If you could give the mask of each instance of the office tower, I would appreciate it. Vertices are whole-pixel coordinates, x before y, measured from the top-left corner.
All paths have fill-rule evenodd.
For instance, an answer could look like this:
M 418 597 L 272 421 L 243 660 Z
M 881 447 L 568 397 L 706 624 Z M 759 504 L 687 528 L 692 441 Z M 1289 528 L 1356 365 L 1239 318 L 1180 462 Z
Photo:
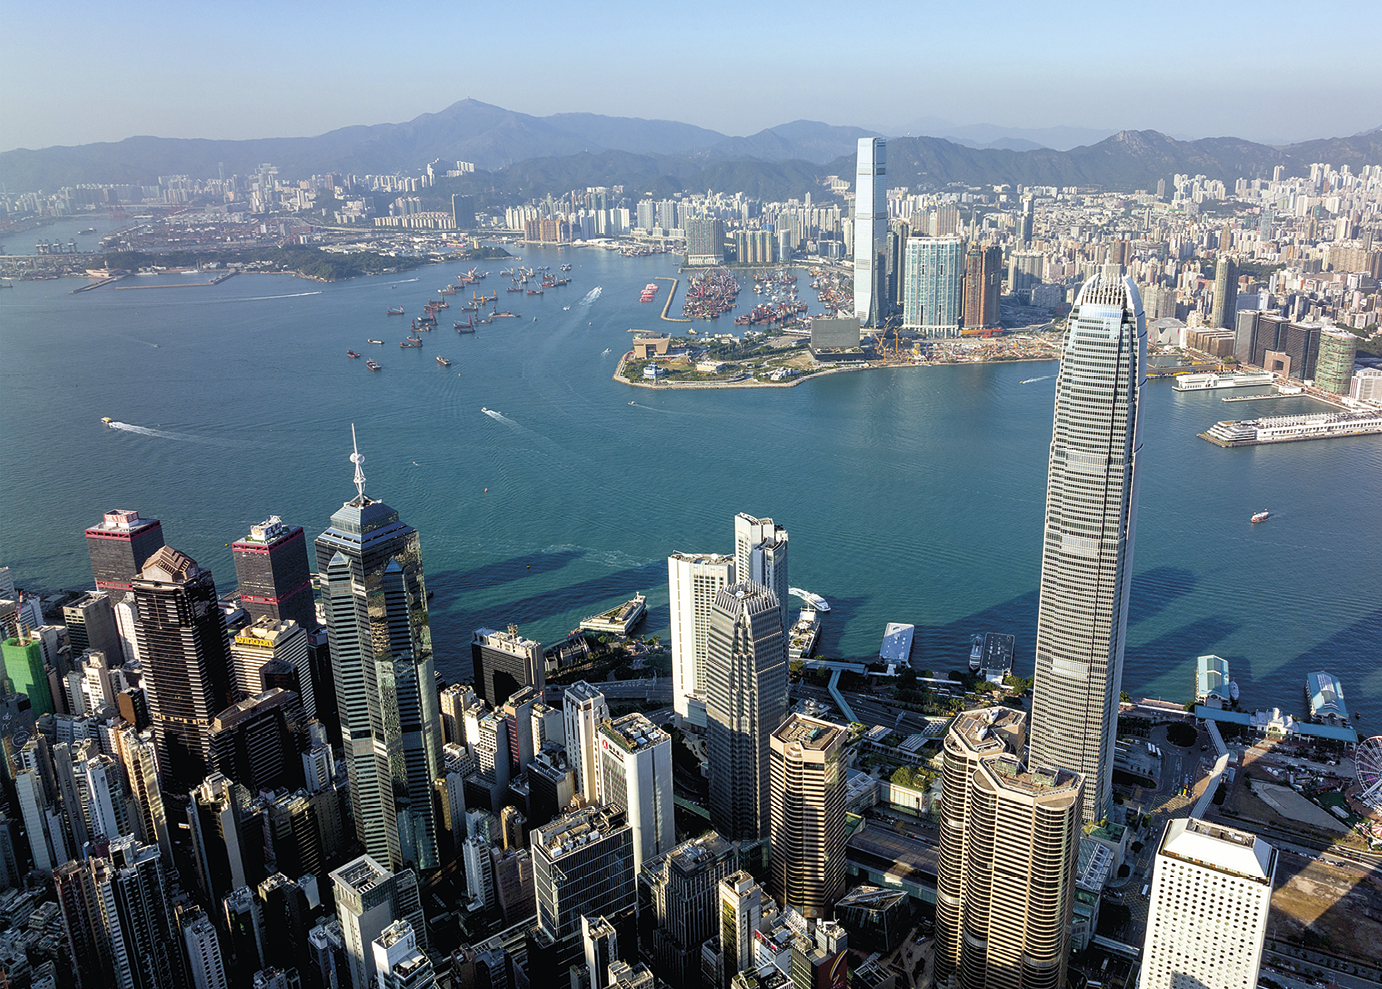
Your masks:
M 368 855 L 362 855 L 330 873 L 333 884 L 337 912 L 349 966 L 351 984 L 356 987 L 375 985 L 375 974 L 371 944 L 395 920 L 407 920 L 412 927 L 415 935 L 425 938 L 424 919 L 416 876 L 411 869 L 392 874 Z
M 376 980 L 371 984 L 379 989 L 431 989 L 436 983 L 431 962 L 418 946 L 416 934 L 408 920 L 398 920 L 386 927 L 372 943 L 372 955 Z
M 523 772 L 531 762 L 534 756 L 533 737 L 531 721 L 533 708 L 540 702 L 542 693 L 529 686 L 523 686 L 508 697 L 496 711 L 496 715 L 503 718 L 508 728 L 509 746 L 510 776 L 515 776 Z
M 551 938 L 566 945 L 579 944 L 581 916 L 621 916 L 636 909 L 636 888 L 633 864 L 633 838 L 623 810 L 590 805 L 564 815 L 531 833 L 535 892 L 538 923 Z
M 727 987 L 737 973 L 747 970 L 754 965 L 755 949 L 755 937 L 760 927 L 765 898 L 760 887 L 747 871 L 737 871 L 720 880 L 718 890 L 720 927 L 719 931 L 723 978 L 723 985 Z
M 887 235 L 886 257 L 887 261 L 886 276 L 889 314 L 894 314 L 901 311 L 903 305 L 906 280 L 905 274 L 905 248 L 910 236 L 910 226 L 906 220 L 897 220 L 890 223 Z
M 231 544 L 241 605 L 255 622 L 293 620 L 306 631 L 317 628 L 317 622 L 307 546 L 303 528 L 286 526 L 278 516 L 272 516 L 265 521 L 251 527 L 249 534 Z
M 759 519 L 740 512 L 734 519 L 735 551 L 735 564 L 734 581 L 741 584 L 752 582 L 769 589 L 776 596 L 784 630 L 790 628 L 792 623 L 789 613 L 788 548 L 788 531 L 770 518 Z
M 439 715 L 444 744 L 466 744 L 464 721 L 465 712 L 479 702 L 471 686 L 452 684 L 439 693 Z
M 250 983 L 254 973 L 264 967 L 263 950 L 263 927 L 258 902 L 249 887 L 240 887 L 231 891 L 222 901 L 223 929 L 226 933 L 225 958 L 226 966 L 237 986 Z
M 838 923 L 823 919 L 817 923 L 808 935 L 797 935 L 792 942 L 790 965 L 791 984 L 794 989 L 814 989 L 819 986 L 841 986 L 847 983 L 848 974 L 846 954 L 849 942 L 848 934 Z
M 1020 762 L 1024 716 L 1018 711 L 987 709 L 963 714 L 952 724 L 944 744 L 941 852 L 938 869 L 935 962 L 937 985 L 975 987 L 1064 985 L 1080 828 L 1083 781 L 1076 772 Z
M 0 643 L 0 653 L 3 657 L 4 671 L 14 693 L 24 693 L 30 700 L 31 708 L 36 716 L 54 713 L 55 709 L 45 666 L 42 644 L 38 638 L 31 638 L 27 635 L 23 638 L 8 638 Z
M 62 915 L 64 931 L 70 945 L 78 989 L 100 989 L 111 984 L 113 978 L 109 942 L 105 936 L 92 875 L 85 861 L 70 860 L 54 871 L 53 877 L 57 902 Z
M 1104 820 L 1110 795 L 1137 510 L 1138 460 L 1140 449 L 1140 395 L 1146 357 L 1145 320 L 1137 290 L 1130 278 L 1118 280 L 1101 273 L 1084 284 L 1070 315 L 1057 382 L 1049 463 L 1031 731 L 1031 762 L 1073 770 L 1085 779 L 1084 820 Z
M 642 714 L 636 712 L 601 724 L 598 729 L 599 769 L 599 802 L 624 809 L 633 837 L 635 874 L 645 861 L 670 850 L 675 843 L 671 746 L 671 737 Z
M 574 775 L 575 789 L 589 802 L 598 801 L 597 727 L 611 716 L 603 693 L 582 679 L 567 688 L 564 695 L 563 710 L 565 725 L 566 749 Z
M 724 263 L 725 247 L 725 229 L 723 220 L 711 218 L 694 218 L 687 221 L 685 228 L 687 252 L 686 259 L 687 266 L 701 266 L 718 265 Z
M 755 583 L 740 583 L 719 590 L 712 609 L 708 642 L 707 703 L 707 734 L 710 768 L 710 814 L 714 829 L 730 841 L 756 841 L 769 833 L 770 736 L 787 715 L 787 656 L 780 608 L 773 592 Z
M 332 656 L 343 746 L 348 769 L 350 796 L 357 836 L 370 855 L 398 870 L 408 862 L 427 869 L 439 865 L 431 800 L 432 783 L 441 772 L 441 733 L 419 535 L 387 505 L 364 495 L 363 457 L 352 453 L 357 495 L 332 516 L 331 524 L 315 541 Z
M 713 831 L 698 838 L 677 846 L 665 855 L 645 862 L 638 875 L 640 942 L 643 954 L 651 960 L 654 972 L 674 989 L 698 985 L 695 974 L 699 969 L 702 943 L 718 934 L 719 882 L 735 870 L 733 847 Z
M 228 989 L 229 985 L 216 928 L 200 908 L 193 908 L 181 917 L 181 933 L 188 960 L 192 986 L 196 989 Z
M 1238 282 L 1237 266 L 1233 260 L 1221 256 L 1217 262 L 1214 282 L 1211 326 L 1235 329 L 1236 306 Z
M 845 891 L 845 769 L 840 752 L 848 736 L 845 730 L 828 722 L 794 713 L 771 736 L 771 833 L 773 891 L 780 906 L 793 908 L 809 920 L 831 916 L 833 905 Z
M 1239 363 L 1245 365 L 1254 363 L 1255 346 L 1258 329 L 1258 320 L 1262 313 L 1257 310 L 1243 310 L 1236 313 L 1235 328 L 1234 355 Z
M 535 896 L 533 878 L 532 857 L 526 849 L 507 849 L 490 848 L 491 867 L 497 903 L 506 923 L 513 924 L 533 915 Z
M 886 140 L 881 138 L 860 138 L 858 144 L 856 167 L 854 218 L 854 290 L 855 314 L 863 326 L 880 327 L 888 312 L 886 293 L 886 240 L 888 220 L 886 193 Z
M 126 776 L 141 815 L 141 834 L 147 843 L 156 843 L 165 861 L 172 862 L 172 847 L 165 807 L 159 778 L 156 745 L 152 731 L 129 727 L 117 733 L 118 753 L 125 768 Z
M 113 606 L 131 597 L 133 580 L 140 574 L 149 558 L 164 545 L 161 523 L 156 519 L 142 519 L 136 511 L 117 510 L 105 513 L 101 524 L 84 530 L 97 590 L 106 592 Z
M 199 567 L 193 559 L 165 545 L 147 559 L 144 569 L 131 582 L 137 614 L 136 633 L 162 776 L 165 784 L 182 792 L 198 784 L 207 772 L 209 731 L 213 717 L 230 703 L 231 681 L 224 618 L 219 608 L 211 571 Z
M 305 973 L 313 989 L 346 989 L 350 986 L 348 957 L 339 920 L 333 919 L 326 923 L 314 926 L 308 934 L 308 949 L 306 955 Z
M 934 337 L 952 337 L 960 335 L 964 255 L 962 242 L 956 237 L 939 238 L 913 237 L 908 240 L 905 249 L 905 288 L 903 308 L 904 325 L 921 330 L 924 335 Z
M 534 828 L 548 823 L 567 808 L 580 792 L 576 787 L 574 774 L 564 760 L 549 761 L 537 760 L 528 769 L 529 794 L 527 822 L 529 833 Z
M 963 323 L 966 330 L 998 328 L 1001 324 L 999 305 L 1002 275 L 1002 251 L 998 246 L 984 247 L 975 243 L 968 251 L 965 258 Z
M 279 871 L 268 876 L 258 887 L 263 925 L 265 964 L 282 969 L 302 967 L 302 959 L 308 955 L 308 931 L 311 915 L 311 909 L 305 892 L 300 884 Z
M 302 731 L 301 710 L 296 694 L 276 688 L 241 701 L 219 712 L 211 722 L 207 750 L 209 767 L 254 792 L 283 788 L 297 789 L 303 786 L 302 766 L 296 733 Z
M 115 623 L 113 607 L 108 594 L 102 592 L 87 593 L 63 606 L 64 623 L 69 630 L 73 653 L 76 657 L 90 650 L 102 652 L 111 666 L 119 666 L 123 661 L 120 639 Z
M 526 818 L 518 808 L 512 805 L 508 805 L 501 809 L 499 816 L 500 822 L 501 846 L 506 850 L 523 848 L 526 844 Z
M 180 989 L 187 985 L 181 941 L 169 899 L 169 880 L 157 848 L 141 844 L 130 836 L 111 840 L 108 857 L 92 859 L 93 878 L 105 929 L 111 941 L 115 984 L 143 989 Z
M 733 558 L 714 554 L 695 554 L 673 553 L 668 559 L 673 687 L 673 707 L 677 714 L 699 724 L 704 724 L 705 668 L 711 606 L 720 589 L 734 582 L 735 566 Z
M 591 917 L 583 915 L 580 920 L 585 963 L 590 987 L 600 987 L 609 985 L 608 970 L 610 965 L 619 960 L 618 936 L 614 925 L 603 917 Z
M 1191 986 L 1253 987 L 1257 986 L 1277 859 L 1277 850 L 1254 834 L 1194 818 L 1169 820 L 1156 855 L 1139 984 L 1146 989 L 1178 989 Z
M 284 663 L 292 670 L 295 686 L 289 688 L 298 694 L 305 718 L 309 720 L 316 717 L 315 688 L 310 663 L 308 634 L 296 621 L 265 618 L 251 623 L 237 632 L 230 647 L 236 689 L 241 697 L 252 697 L 268 689 L 263 681 L 262 668 L 275 660 Z
M 1358 339 L 1354 334 L 1344 329 L 1331 328 L 1321 329 L 1319 337 L 1318 354 L 1314 378 L 1316 388 L 1344 396 L 1349 393 L 1353 376 Z
M 265 815 L 265 825 L 273 848 L 275 865 L 278 871 L 293 876 L 317 875 L 321 873 L 324 856 L 315 807 L 304 791 L 279 795 L 268 804 Z
M 480 912 L 492 908 L 496 902 L 496 893 L 494 885 L 493 864 L 489 853 L 491 847 L 487 839 L 478 835 L 471 835 L 462 842 L 461 857 L 464 871 L 466 890 L 470 898 L 467 909 L 473 912 Z
M 541 693 L 545 688 L 545 665 L 541 644 L 520 635 L 516 626 L 510 626 L 503 632 L 482 628 L 474 632 L 471 649 L 476 692 L 480 698 L 496 709 L 510 696 L 524 686 L 533 686 Z
M 246 861 L 241 808 L 230 780 L 218 773 L 212 773 L 189 796 L 187 820 L 190 833 L 196 881 L 206 902 L 219 903 L 235 889 L 257 880 L 251 864 Z
M 1025 196 L 1022 201 L 1022 210 L 1019 228 L 1019 238 L 1024 246 L 1029 245 L 1032 239 L 1034 220 L 1034 202 L 1032 196 Z M 1161 198 L 1161 191 L 1164 187 L 1164 180 L 1159 180 L 1159 187 L 1158 198 Z

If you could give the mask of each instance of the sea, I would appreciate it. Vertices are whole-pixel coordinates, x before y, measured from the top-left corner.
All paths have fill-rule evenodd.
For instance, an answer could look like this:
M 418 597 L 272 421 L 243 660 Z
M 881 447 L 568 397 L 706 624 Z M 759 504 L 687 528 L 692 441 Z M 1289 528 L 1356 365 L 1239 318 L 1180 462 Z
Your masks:
M 965 667 L 971 634 L 994 631 L 1016 635 L 1018 675 L 1032 673 L 1046 470 L 1057 364 L 1050 362 L 873 369 L 823 376 L 792 388 L 650 391 L 611 380 L 632 329 L 685 331 L 659 318 L 668 282 L 651 305 L 637 301 L 645 283 L 677 271 L 674 256 L 625 257 L 598 249 L 520 247 L 522 265 L 572 265 L 571 284 L 536 297 L 505 292 L 504 262 L 482 261 L 483 290 L 520 315 L 460 336 L 450 328 L 470 290 L 455 295 L 420 349 L 400 349 L 409 320 L 384 314 L 396 304 L 417 315 L 469 262 L 325 285 L 285 275 L 244 274 L 208 288 L 206 273 L 154 275 L 79 294 L 75 279 L 17 283 L 0 294 L 0 553 L 22 587 L 50 590 L 91 585 L 83 530 L 117 507 L 162 519 L 166 540 L 212 570 L 223 594 L 235 586 L 229 543 L 272 514 L 315 535 L 352 495 L 351 426 L 355 425 L 369 496 L 386 501 L 420 532 L 437 666 L 449 680 L 468 677 L 472 630 L 510 626 L 550 644 L 590 615 L 644 592 L 651 610 L 643 633 L 668 638 L 667 554 L 731 551 L 734 514 L 770 516 L 790 531 L 790 583 L 829 599 L 819 655 L 876 657 L 887 622 L 915 623 L 914 665 L 940 673 Z M 1197 655 L 1226 657 L 1246 707 L 1302 712 L 1307 672 L 1334 672 L 1365 735 L 1382 731 L 1382 558 L 1375 535 L 1382 512 L 1382 436 L 1222 450 L 1195 436 L 1217 420 L 1318 410 L 1308 398 L 1223 404 L 1223 392 L 1179 394 L 1165 380 L 1144 387 L 1143 454 L 1123 688 L 1135 695 L 1190 700 Z M 92 225 L 81 219 L 5 239 L 8 254 Z M 693 329 L 735 332 L 730 315 Z M 800 294 L 815 304 L 803 269 Z M 757 299 L 744 282 L 741 309 Z

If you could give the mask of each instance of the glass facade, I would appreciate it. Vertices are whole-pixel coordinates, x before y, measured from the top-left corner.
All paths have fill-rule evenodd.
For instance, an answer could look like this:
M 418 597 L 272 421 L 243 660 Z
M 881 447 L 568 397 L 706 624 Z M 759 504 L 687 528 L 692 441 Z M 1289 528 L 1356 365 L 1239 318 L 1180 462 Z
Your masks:
M 904 303 L 904 326 L 921 329 L 927 336 L 954 337 L 960 334 L 964 258 L 962 242 L 957 238 L 915 238 L 908 239 L 905 251 Z

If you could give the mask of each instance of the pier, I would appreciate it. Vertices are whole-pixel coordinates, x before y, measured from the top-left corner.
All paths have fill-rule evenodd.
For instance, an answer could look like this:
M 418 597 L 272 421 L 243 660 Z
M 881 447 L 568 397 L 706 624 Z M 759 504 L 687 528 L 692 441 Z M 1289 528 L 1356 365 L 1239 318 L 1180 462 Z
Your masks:
M 674 318 L 667 315 L 674 298 L 675 292 L 679 283 L 679 278 L 668 276 L 656 276 L 654 280 L 666 280 L 671 282 L 660 318 L 666 321 L 681 323 L 690 323 L 692 319 L 686 318 Z
M 224 272 L 208 281 L 202 282 L 143 285 L 128 285 L 116 286 L 115 290 L 137 290 L 170 289 L 193 287 L 205 287 L 217 285 L 235 275 L 239 272 L 237 271 Z
M 1382 409 L 1357 412 L 1334 412 L 1284 416 L 1235 421 L 1221 421 L 1197 436 L 1221 447 L 1233 447 L 1340 437 L 1382 434 Z

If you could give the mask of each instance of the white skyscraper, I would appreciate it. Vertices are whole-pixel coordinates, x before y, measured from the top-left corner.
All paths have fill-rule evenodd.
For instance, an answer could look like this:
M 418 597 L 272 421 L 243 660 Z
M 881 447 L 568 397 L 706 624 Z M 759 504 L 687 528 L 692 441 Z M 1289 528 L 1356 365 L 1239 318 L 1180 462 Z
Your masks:
M 735 516 L 735 564 L 734 583 L 754 582 L 767 588 L 776 594 L 784 631 L 793 625 L 789 615 L 788 558 L 788 531 L 769 518 L 755 518 L 744 513 Z
M 881 138 L 860 138 L 858 144 L 855 191 L 854 222 L 854 298 L 856 315 L 863 325 L 873 327 L 880 326 L 887 311 L 886 284 L 886 244 L 888 221 L 886 194 L 886 141 Z
M 603 693 L 584 681 L 578 681 L 566 690 L 564 704 L 566 751 L 574 774 L 576 791 L 584 795 L 586 802 L 598 801 L 597 727 L 611 716 Z
M 715 554 L 693 554 L 675 553 L 668 558 L 671 643 L 673 670 L 673 707 L 678 715 L 700 725 L 704 725 L 705 663 L 711 607 L 719 589 L 734 583 L 735 564 L 732 558 Z
M 1141 989 L 1186 989 L 1204 986 L 1228 989 L 1254 989 L 1257 983 L 1277 859 L 1276 850 L 1256 835 L 1193 818 L 1169 821 L 1156 857 L 1140 977 Z
M 399 920 L 386 927 L 371 944 L 376 980 L 373 984 L 380 989 L 428 989 L 436 984 L 431 962 L 418 946 L 416 936 L 410 923 L 405 920 Z
M 1135 532 L 1140 442 L 1140 394 L 1146 358 L 1145 316 L 1134 282 L 1103 272 L 1084 284 L 1069 318 L 1056 387 L 1045 518 L 1029 757 L 1031 764 L 1072 770 L 1084 777 L 1084 822 L 1104 820 L 1110 797 Z
M 182 923 L 182 934 L 187 955 L 194 989 L 226 989 L 229 985 L 225 971 L 216 928 L 201 910 L 197 909 Z
M 598 729 L 600 771 L 599 802 L 624 809 L 633 834 L 634 868 L 636 875 L 644 862 L 671 850 L 675 843 L 671 747 L 671 737 L 641 713 L 636 712 L 604 723 Z

